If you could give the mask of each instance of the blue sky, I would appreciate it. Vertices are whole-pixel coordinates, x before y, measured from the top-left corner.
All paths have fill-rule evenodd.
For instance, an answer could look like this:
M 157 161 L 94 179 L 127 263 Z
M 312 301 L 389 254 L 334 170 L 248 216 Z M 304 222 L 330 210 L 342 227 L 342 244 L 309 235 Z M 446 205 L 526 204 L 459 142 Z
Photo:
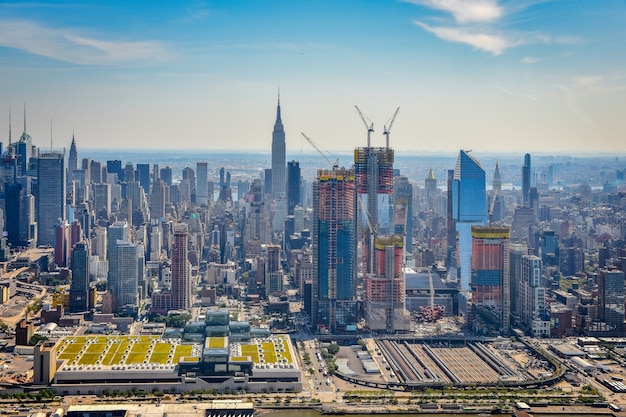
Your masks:
M 367 0 L 133 1 L 0 2 L 0 140 L 7 143 L 10 108 L 14 141 L 23 129 L 23 104 L 27 109 L 27 130 L 38 146 L 45 146 L 68 147 L 74 130 L 79 148 L 167 148 L 220 150 L 243 149 L 269 150 L 279 87 L 289 154 L 311 149 L 299 133 L 304 132 L 327 150 L 347 150 L 366 145 L 366 129 L 353 106 L 357 105 L 374 124 L 372 146 L 384 146 L 383 128 L 398 106 L 400 110 L 391 130 L 391 145 L 399 151 L 456 152 L 459 148 L 498 152 L 626 152 L 626 0 L 537 0 L 430 0 L 382 1 Z

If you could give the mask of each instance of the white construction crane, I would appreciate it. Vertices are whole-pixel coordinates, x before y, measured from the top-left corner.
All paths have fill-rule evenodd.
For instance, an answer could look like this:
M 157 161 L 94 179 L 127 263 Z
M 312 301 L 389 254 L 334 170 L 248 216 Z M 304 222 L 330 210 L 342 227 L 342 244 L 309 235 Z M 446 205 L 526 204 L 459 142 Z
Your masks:
M 399 111 L 399 107 L 398 107 L 391 118 L 389 122 L 388 120 L 388 126 L 387 123 L 384 127 L 384 130 L 383 135 L 385 135 L 386 139 L 386 147 L 388 150 L 389 146 L 389 137 L 391 129 L 392 126 Z
M 300 133 L 328 163 L 333 169 L 338 168 L 338 159 L 333 163 L 312 139 L 302 132 Z
M 371 139 L 371 133 L 374 132 L 374 125 L 372 121 L 370 119 L 363 115 L 363 114 L 358 107 L 358 106 L 354 105 L 359 114 L 367 130 L 367 145 L 368 149 L 370 147 Z M 369 125 L 368 123 L 369 120 Z

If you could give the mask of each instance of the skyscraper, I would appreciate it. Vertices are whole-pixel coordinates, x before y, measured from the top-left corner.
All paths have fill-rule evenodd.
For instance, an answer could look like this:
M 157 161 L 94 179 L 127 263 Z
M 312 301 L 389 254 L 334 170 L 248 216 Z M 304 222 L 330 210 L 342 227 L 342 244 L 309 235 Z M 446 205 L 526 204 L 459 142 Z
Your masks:
M 531 174 L 531 155 L 527 153 L 524 157 L 524 163 L 522 169 L 522 198 L 523 206 L 529 207 L 530 201 Z
M 476 226 L 471 228 L 472 238 L 471 284 L 472 294 L 472 302 L 482 313 L 482 317 L 488 317 L 500 330 L 501 334 L 505 335 L 509 334 L 510 316 L 510 277 L 509 254 L 509 242 L 510 232 L 508 227 Z
M 287 215 L 294 215 L 294 209 L 296 205 L 300 204 L 301 198 L 301 172 L 299 162 L 294 160 L 289 162 L 287 166 Z
M 489 222 L 496 222 L 502 219 L 503 215 L 503 204 L 501 194 L 501 189 L 502 185 L 498 162 L 497 161 L 492 182 L 492 191 L 489 204 Z
M 107 163 L 107 172 L 110 174 L 115 174 L 118 182 L 124 180 L 124 172 L 122 166 L 122 162 L 119 160 L 108 160 Z
M 624 332 L 625 308 L 625 299 L 624 272 L 616 268 L 614 269 L 600 269 L 598 273 L 599 318 L 604 323 L 605 327 L 603 330 L 614 336 L 623 336 Z
M 280 245 L 266 244 L 267 258 L 265 265 L 265 281 L 266 296 L 277 293 L 282 293 L 283 289 L 283 278 L 282 269 L 280 261 L 280 257 L 281 249 Z
M 334 168 L 330 170 L 318 170 L 316 180 L 313 185 L 313 228 L 312 241 L 313 263 L 312 304 L 312 324 L 321 330 L 327 330 L 332 333 L 345 331 L 348 326 L 356 324 L 356 249 L 357 245 L 356 232 L 356 201 L 354 175 L 353 169 Z
M 67 179 L 68 183 L 74 180 L 74 173 L 78 168 L 78 160 L 77 149 L 74 135 L 73 134 L 69 153 L 68 162 L 68 175 Z
M 428 209 L 433 209 L 433 198 L 437 195 L 438 191 L 437 186 L 437 182 L 432 168 L 430 168 L 429 173 L 425 181 L 425 204 Z
M 542 274 L 543 267 L 541 258 L 533 255 L 526 255 L 522 257 L 522 280 L 520 286 L 520 291 L 521 323 L 533 337 L 548 337 L 550 334 L 550 322 L 547 316 L 546 301 L 546 291 L 544 281 Z
M 458 157 L 452 180 L 452 214 L 459 240 L 458 245 L 457 261 L 460 271 L 460 289 L 466 292 L 470 291 L 472 249 L 472 241 L 471 230 L 472 226 L 480 226 L 485 225 L 487 218 L 486 195 L 485 172 L 478 161 L 465 151 L 461 150 Z
M 285 132 L 281 118 L 280 95 L 278 97 L 277 114 L 272 135 L 272 155 L 271 159 L 272 181 L 272 197 L 276 199 L 285 197 L 286 189 L 286 151 Z
M 204 205 L 208 204 L 208 162 L 197 162 L 196 167 L 197 180 L 196 195 L 196 205 Z M 212 201 L 212 195 L 211 198 Z
M 130 233 L 128 224 L 125 222 L 116 222 L 108 227 L 107 236 L 107 256 L 109 264 L 109 270 L 107 284 L 108 291 L 113 295 L 114 303 L 114 309 L 117 311 L 128 305 L 137 305 L 138 268 L 139 252 L 137 246 L 130 243 Z
M 172 270 L 171 268 L 172 278 L 171 290 L 172 296 L 172 309 L 179 310 L 183 310 L 191 307 L 192 293 L 190 266 L 188 258 L 188 229 L 187 224 L 176 224 L 173 226 L 174 238 L 172 248 Z
M 150 196 L 150 218 L 155 219 L 165 218 L 166 194 L 167 196 L 166 187 L 164 181 L 159 179 L 154 182 L 152 192 Z
M 146 195 L 149 195 L 151 190 L 150 185 L 150 164 L 141 163 L 136 166 L 137 171 L 138 175 L 138 180 L 140 184 L 143 188 Z
M 89 267 L 89 257 L 90 253 L 88 243 L 84 241 L 77 243 L 72 251 L 71 260 L 72 280 L 70 288 L 70 295 L 69 306 L 70 312 L 78 312 L 87 311 L 89 307 L 89 282 L 90 278 Z
M 395 233 L 402 236 L 406 236 L 405 243 L 407 253 L 412 253 L 413 221 L 413 185 L 411 184 L 406 176 L 399 176 L 395 178 L 394 185 L 394 193 Z
M 66 191 L 65 172 L 64 164 L 65 156 L 63 153 L 51 151 L 40 151 L 38 156 L 37 175 L 38 185 L 36 199 L 37 212 L 38 238 L 38 245 L 47 245 L 54 246 L 55 240 L 55 225 L 61 220 L 65 220 Z

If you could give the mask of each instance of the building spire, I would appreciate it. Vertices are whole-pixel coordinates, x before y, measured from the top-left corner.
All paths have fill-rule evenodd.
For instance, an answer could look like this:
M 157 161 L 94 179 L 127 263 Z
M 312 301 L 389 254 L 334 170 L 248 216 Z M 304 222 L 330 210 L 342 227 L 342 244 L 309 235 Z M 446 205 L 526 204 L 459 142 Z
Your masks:
M 10 149 L 12 144 L 11 123 L 11 108 L 9 108 L 9 139 L 8 137 L 9 143 L 9 147 Z
M 278 125 L 278 123 L 282 124 L 281 116 L 280 97 L 280 86 L 278 89 L 278 93 L 277 110 L 277 117 L 276 122 Z
M 26 133 L 26 105 L 24 101 L 24 128 L 23 132 Z

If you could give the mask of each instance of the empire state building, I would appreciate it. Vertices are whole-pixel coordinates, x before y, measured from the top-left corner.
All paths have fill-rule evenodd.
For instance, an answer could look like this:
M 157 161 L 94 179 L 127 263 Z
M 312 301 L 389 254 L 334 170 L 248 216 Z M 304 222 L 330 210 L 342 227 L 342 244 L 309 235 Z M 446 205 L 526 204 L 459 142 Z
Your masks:
M 278 96 L 277 115 L 272 135 L 272 153 L 271 157 L 272 183 L 272 197 L 275 199 L 284 198 L 286 193 L 286 152 L 285 133 L 281 118 L 280 95 Z

